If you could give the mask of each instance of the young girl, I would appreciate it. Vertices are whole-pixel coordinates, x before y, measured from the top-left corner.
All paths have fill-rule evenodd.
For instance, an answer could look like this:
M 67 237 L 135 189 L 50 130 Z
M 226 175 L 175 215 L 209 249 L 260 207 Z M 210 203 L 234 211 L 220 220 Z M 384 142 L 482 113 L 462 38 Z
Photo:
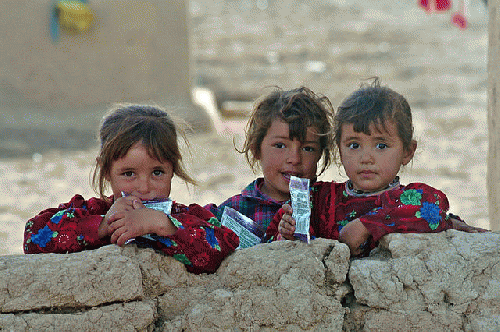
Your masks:
M 183 169 L 182 158 L 178 147 L 176 127 L 166 112 L 154 106 L 127 105 L 117 105 L 105 119 L 100 130 L 101 147 L 96 162 L 93 184 L 101 198 L 92 198 L 87 201 L 80 195 L 75 195 L 70 202 L 45 210 L 27 222 L 24 239 L 24 250 L 26 254 L 41 253 L 68 253 L 97 248 L 112 243 L 122 246 L 129 241 L 135 241 L 158 250 L 184 263 L 189 271 L 197 273 L 214 272 L 224 258 L 238 247 L 238 238 L 230 229 L 221 226 L 219 222 L 210 212 L 195 204 L 187 206 L 173 202 L 168 202 L 171 189 L 171 180 L 174 174 L 188 183 L 195 183 Z M 166 201 L 165 205 L 171 204 L 170 210 L 162 211 L 146 208 L 145 201 Z M 111 188 L 113 194 L 110 198 L 103 195 L 108 184 Z
M 285 91 L 278 89 L 263 97 L 257 102 L 247 125 L 245 142 L 241 153 L 245 153 L 246 158 L 253 170 L 258 163 L 264 175 L 251 183 L 239 194 L 231 197 L 218 206 L 212 204 L 204 206 L 220 219 L 226 206 L 234 209 L 253 220 L 255 228 L 254 232 L 259 238 L 264 239 L 266 230 L 273 217 L 285 202 L 290 199 L 289 186 L 290 175 L 311 179 L 311 183 L 316 182 L 316 177 L 323 172 L 330 164 L 332 159 L 331 152 L 333 141 L 331 137 L 333 110 L 328 98 L 317 95 L 308 88 L 301 88 Z M 323 157 L 321 169 L 317 175 L 318 162 Z
M 401 184 L 397 175 L 401 167 L 408 164 L 413 158 L 417 145 L 413 137 L 412 117 L 410 107 L 405 98 L 389 88 L 382 87 L 376 78 L 371 85 L 364 85 L 344 100 L 338 110 L 334 120 L 334 139 L 339 152 L 341 161 L 349 180 L 344 183 L 319 182 L 312 196 L 313 204 L 310 233 L 314 236 L 336 239 L 347 244 L 353 255 L 365 254 L 375 247 L 378 240 L 387 233 L 438 232 L 452 228 L 473 232 L 486 230 L 477 229 L 447 215 L 449 205 L 446 195 L 440 191 L 423 183 Z M 284 205 L 282 210 L 276 215 L 267 231 L 268 237 L 292 239 L 295 229 L 295 220 L 291 217 L 292 211 L 290 205 Z

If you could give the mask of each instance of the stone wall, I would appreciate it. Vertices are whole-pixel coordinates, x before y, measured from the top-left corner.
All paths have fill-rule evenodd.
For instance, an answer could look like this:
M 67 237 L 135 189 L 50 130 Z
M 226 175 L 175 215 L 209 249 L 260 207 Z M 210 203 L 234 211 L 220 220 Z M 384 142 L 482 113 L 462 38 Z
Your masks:
M 122 248 L 112 245 L 97 250 L 65 255 L 54 254 L 5 256 L 0 258 L 0 330 L 13 331 L 198 331 L 202 330 L 233 331 L 300 331 L 304 330 L 357 331 L 500 331 L 500 233 L 471 234 L 451 230 L 437 234 L 393 234 L 385 237 L 369 258 L 350 260 L 348 247 L 334 240 L 318 239 L 309 244 L 287 241 L 265 244 L 236 252 L 226 259 L 214 275 L 194 275 L 187 272 L 181 263 L 148 249 L 139 249 L 133 245 Z

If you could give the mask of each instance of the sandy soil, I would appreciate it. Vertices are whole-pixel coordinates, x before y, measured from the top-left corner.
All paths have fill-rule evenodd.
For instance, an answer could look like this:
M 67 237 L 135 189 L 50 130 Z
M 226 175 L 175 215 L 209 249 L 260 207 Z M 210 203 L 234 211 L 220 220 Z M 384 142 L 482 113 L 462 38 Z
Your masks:
M 265 85 L 278 85 L 288 89 L 303 84 L 329 97 L 335 106 L 358 85 L 361 78 L 377 75 L 388 85 L 406 96 L 413 108 L 416 134 L 419 146 L 414 162 L 402 172 L 402 182 L 425 182 L 447 193 L 453 211 L 471 224 L 488 228 L 486 185 L 487 130 L 486 117 L 487 13 L 482 2 L 473 2 L 470 9 L 469 28 L 463 32 L 449 24 L 449 15 L 426 15 L 411 1 L 394 2 L 390 1 L 333 1 L 256 1 L 264 10 L 257 8 L 253 0 L 239 2 L 191 1 L 193 60 L 197 84 L 214 89 L 221 100 L 228 96 L 253 97 L 262 93 Z M 42 210 L 68 200 L 76 192 L 90 198 L 94 194 L 89 185 L 89 178 L 96 151 L 91 150 L 45 150 L 41 153 L 14 159 L 0 159 L 0 255 L 21 253 L 24 225 L 27 219 Z M 178 202 L 217 203 L 238 192 L 255 177 L 243 157 L 234 150 L 233 141 L 240 147 L 246 118 L 222 118 L 224 130 L 190 136 L 191 155 L 186 153 L 186 166 L 199 182 L 198 188 L 188 188 L 180 182 L 174 182 L 172 194 Z M 320 179 L 345 181 L 343 172 L 334 166 Z

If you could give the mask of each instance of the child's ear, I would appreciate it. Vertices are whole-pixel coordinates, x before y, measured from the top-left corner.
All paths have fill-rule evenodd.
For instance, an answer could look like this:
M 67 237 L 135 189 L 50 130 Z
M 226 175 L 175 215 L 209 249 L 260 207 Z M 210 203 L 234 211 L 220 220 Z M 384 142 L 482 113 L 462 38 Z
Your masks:
M 417 146 L 417 142 L 414 140 L 412 140 L 408 149 L 405 150 L 404 153 L 402 164 L 404 166 L 408 164 L 412 159 L 414 156 Z

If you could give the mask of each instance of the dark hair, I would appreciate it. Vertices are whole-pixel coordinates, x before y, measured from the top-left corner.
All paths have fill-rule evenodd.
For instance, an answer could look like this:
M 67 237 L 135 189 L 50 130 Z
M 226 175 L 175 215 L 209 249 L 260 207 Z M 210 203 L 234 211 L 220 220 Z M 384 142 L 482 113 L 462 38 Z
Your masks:
M 370 84 L 361 84 L 359 89 L 348 96 L 341 104 L 338 108 L 334 120 L 334 140 L 338 148 L 341 140 L 342 126 L 345 124 L 353 124 L 353 128 L 355 132 L 361 132 L 367 135 L 371 135 L 369 127 L 373 123 L 377 129 L 386 129 L 386 121 L 392 121 L 396 124 L 399 136 L 403 143 L 403 148 L 406 150 L 410 149 L 413 138 L 413 134 L 414 130 L 412 122 L 412 116 L 410 107 L 407 101 L 402 95 L 387 87 L 382 87 L 378 77 L 373 77 Z
M 182 164 L 182 157 L 180 153 L 177 138 L 177 127 L 166 111 L 157 106 L 128 104 L 115 104 L 104 118 L 99 131 L 100 149 L 93 175 L 92 184 L 96 192 L 103 198 L 107 184 L 106 177 L 109 173 L 113 162 L 125 156 L 133 145 L 140 141 L 145 147 L 150 157 L 162 162 L 168 161 L 172 163 L 173 173 L 188 183 L 196 184 L 194 180 L 186 173 Z M 182 132 L 182 137 L 186 140 Z
M 305 87 L 284 91 L 277 87 L 273 92 L 260 98 L 257 102 L 252 112 L 246 128 L 246 138 L 241 153 L 244 153 L 249 164 L 255 171 L 255 165 L 261 153 L 261 144 L 274 120 L 279 120 L 289 124 L 289 138 L 304 141 L 307 135 L 307 127 L 315 127 L 319 136 L 320 146 L 323 158 L 323 165 L 320 174 L 331 164 L 332 158 L 333 141 L 331 133 L 332 129 L 333 108 L 328 98 L 324 96 L 319 96 L 309 89 Z

